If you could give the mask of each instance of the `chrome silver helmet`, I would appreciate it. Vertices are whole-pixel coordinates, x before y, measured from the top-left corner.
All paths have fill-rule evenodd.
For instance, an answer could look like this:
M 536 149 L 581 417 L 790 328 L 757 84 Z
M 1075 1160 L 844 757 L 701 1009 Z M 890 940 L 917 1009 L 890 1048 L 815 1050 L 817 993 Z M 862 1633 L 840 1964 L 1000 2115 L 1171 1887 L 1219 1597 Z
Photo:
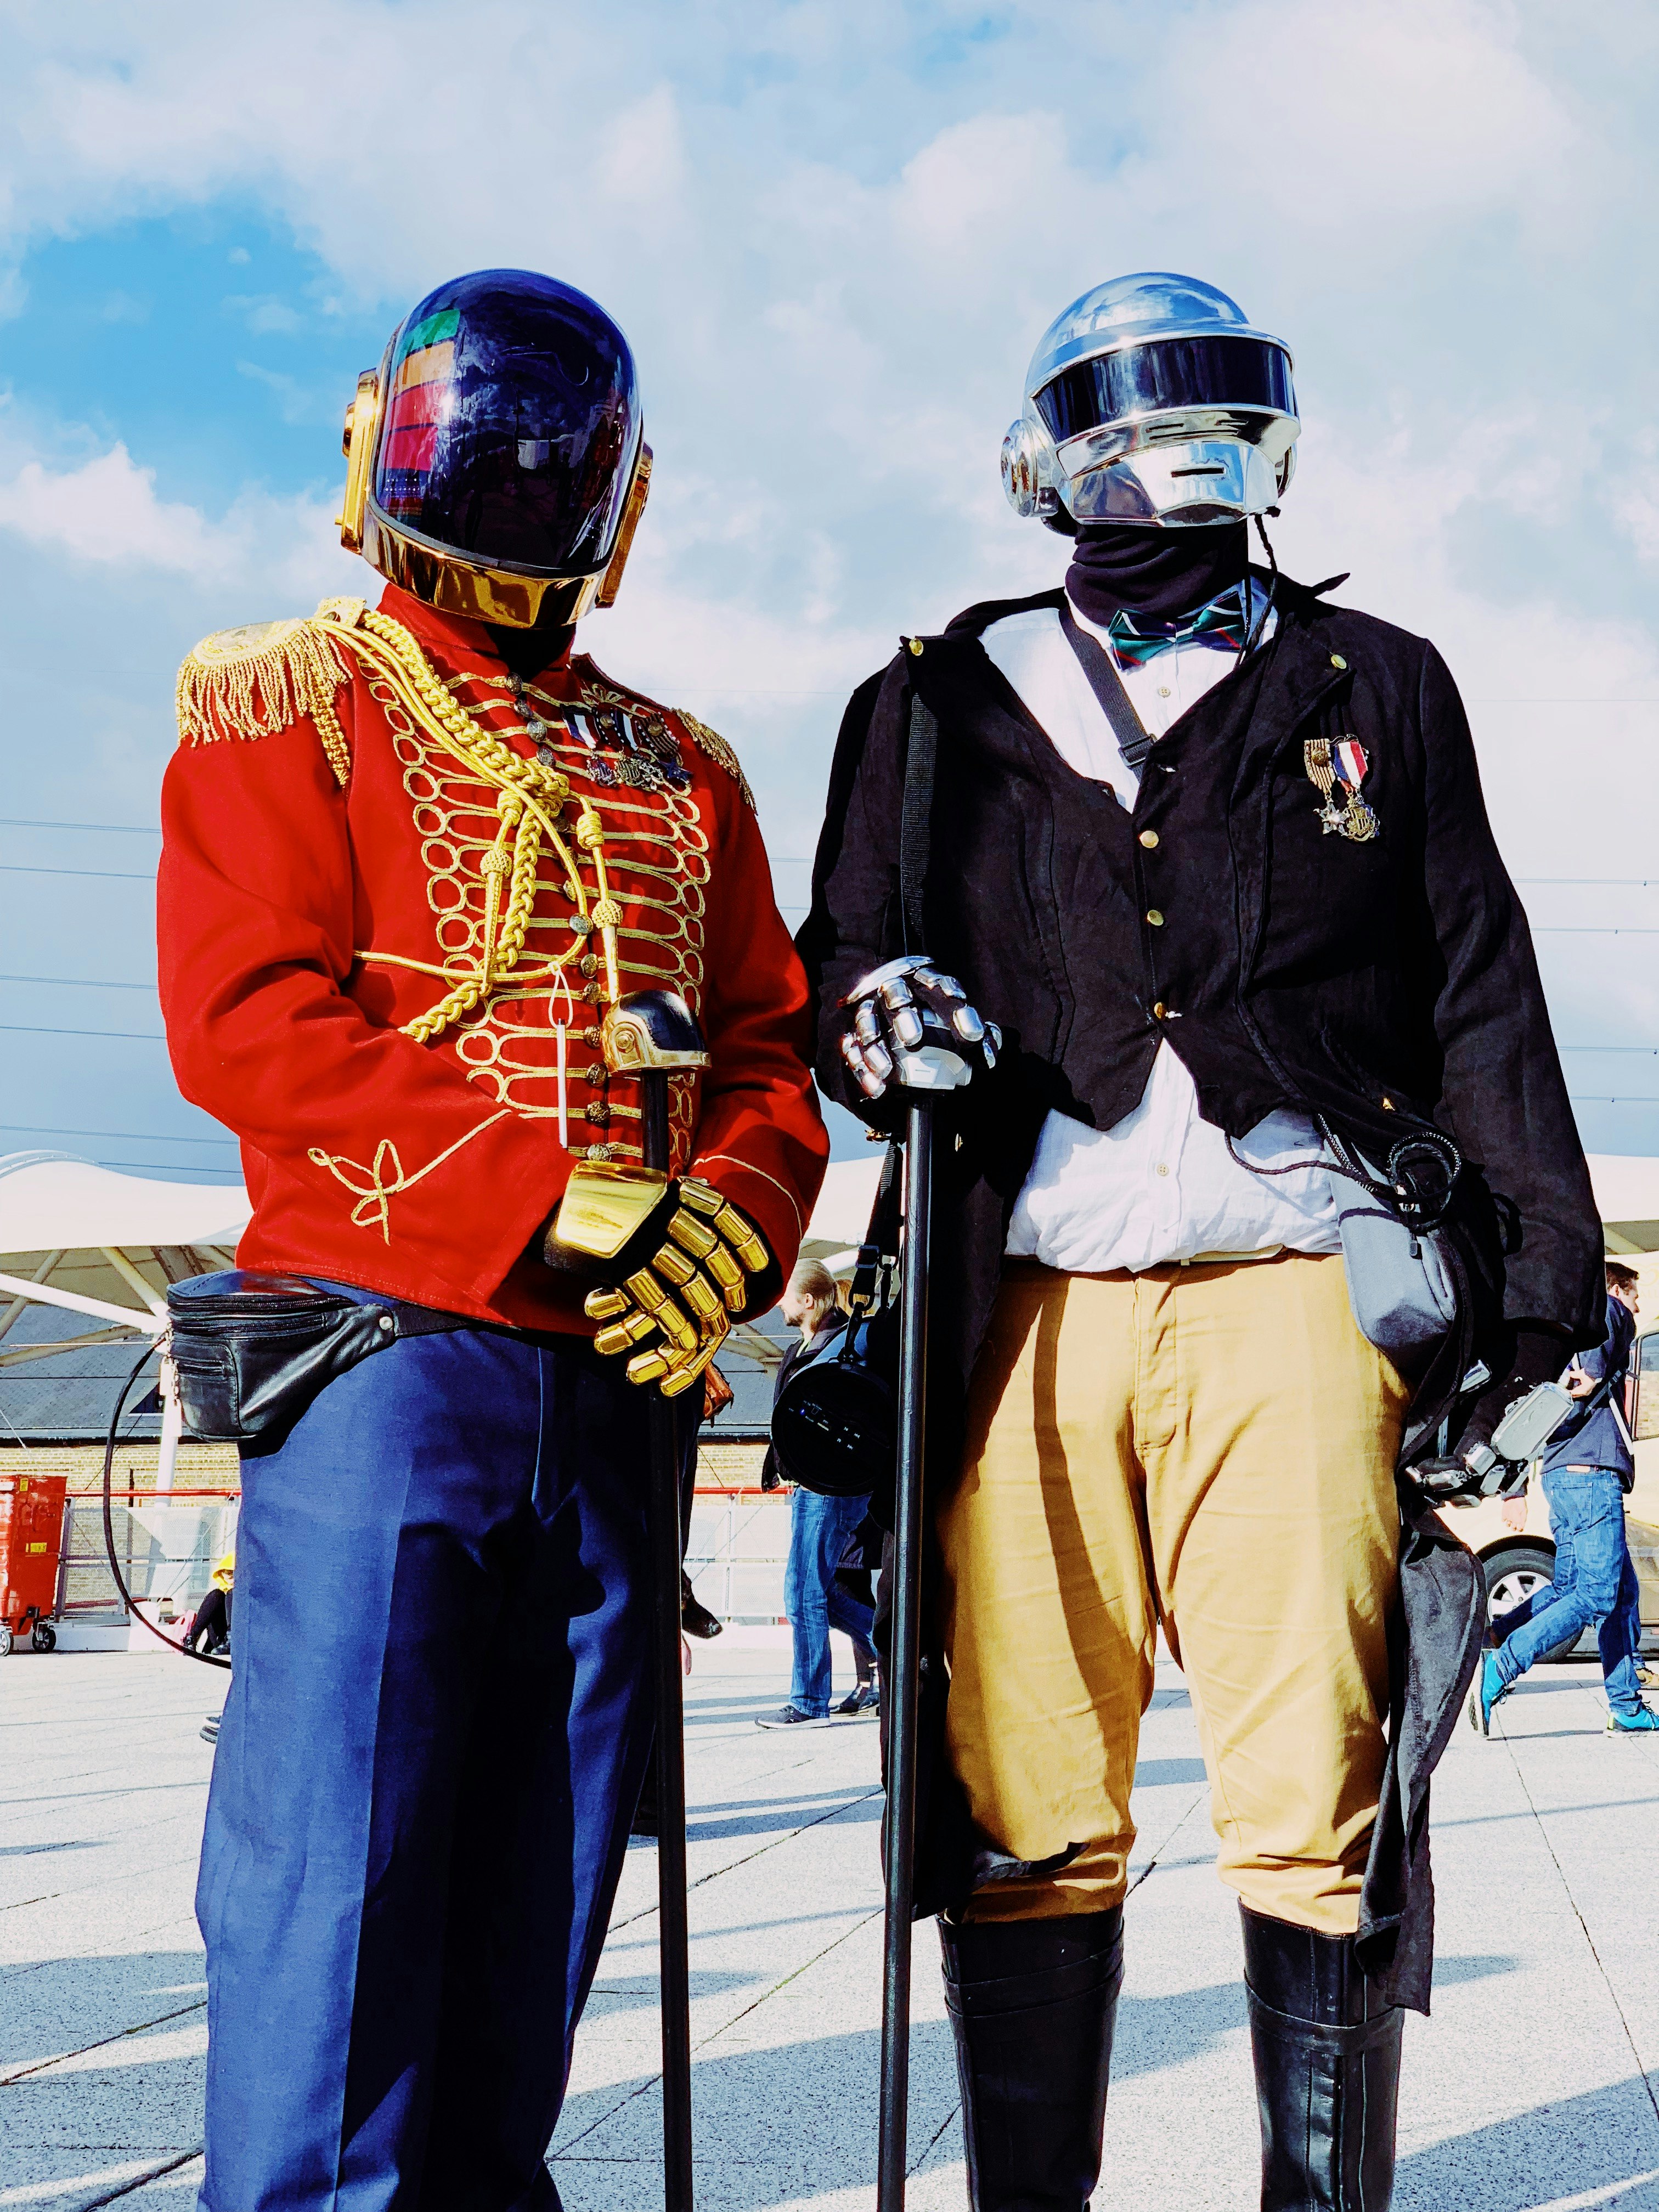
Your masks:
M 1289 348 L 1253 327 L 1231 297 L 1200 280 L 1166 272 L 1144 272 L 1115 279 L 1087 291 L 1057 317 L 1039 342 L 1027 372 L 1024 411 L 1004 439 L 1001 464 L 1004 489 L 1018 514 L 1048 520 L 1064 510 L 1076 524 L 1213 525 L 1265 512 L 1290 483 L 1298 430 Z

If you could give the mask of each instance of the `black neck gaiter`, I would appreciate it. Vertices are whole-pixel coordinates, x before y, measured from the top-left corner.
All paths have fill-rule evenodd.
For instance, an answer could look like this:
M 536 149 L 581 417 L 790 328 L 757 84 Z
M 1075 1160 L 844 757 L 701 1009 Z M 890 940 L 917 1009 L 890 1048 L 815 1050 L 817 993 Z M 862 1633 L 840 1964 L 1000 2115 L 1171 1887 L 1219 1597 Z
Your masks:
M 565 661 L 574 636 L 574 625 L 554 625 L 535 629 L 490 624 L 488 634 L 510 672 L 526 683 Z
M 1152 526 L 1087 526 L 1080 530 L 1065 581 L 1068 597 L 1087 619 L 1103 627 L 1121 610 L 1164 623 L 1195 611 L 1247 575 L 1249 565 L 1248 527 L 1243 522 L 1213 526 L 1168 528 Z

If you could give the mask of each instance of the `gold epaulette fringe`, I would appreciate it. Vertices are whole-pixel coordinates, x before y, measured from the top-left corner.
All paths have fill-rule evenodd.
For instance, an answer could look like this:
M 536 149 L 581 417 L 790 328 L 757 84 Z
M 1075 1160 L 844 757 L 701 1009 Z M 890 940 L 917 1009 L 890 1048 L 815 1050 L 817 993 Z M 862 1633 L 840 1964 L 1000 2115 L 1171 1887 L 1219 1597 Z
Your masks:
M 293 617 L 217 632 L 197 644 L 179 671 L 176 707 L 180 744 L 191 746 L 228 739 L 251 740 L 275 734 L 303 716 L 313 719 L 338 784 L 343 788 L 350 775 L 350 752 L 333 702 L 349 672 L 326 628 L 315 617 Z
M 744 799 L 751 813 L 757 811 L 754 798 L 737 756 L 728 742 L 717 732 L 684 710 L 674 709 L 676 718 L 702 750 L 737 782 Z

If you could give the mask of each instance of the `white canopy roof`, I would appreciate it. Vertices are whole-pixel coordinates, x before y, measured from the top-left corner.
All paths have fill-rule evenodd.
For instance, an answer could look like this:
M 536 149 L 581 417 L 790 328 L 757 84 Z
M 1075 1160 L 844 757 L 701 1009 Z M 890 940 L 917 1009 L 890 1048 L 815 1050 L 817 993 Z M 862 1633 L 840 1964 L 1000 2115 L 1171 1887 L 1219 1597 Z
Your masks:
M 806 1231 L 803 1248 L 807 1256 L 820 1259 L 857 1248 L 865 1236 L 880 1177 L 884 1152 L 872 1147 L 868 1157 L 830 1164 Z
M 1606 1227 L 1608 1250 L 1629 1255 L 1659 1250 L 1659 1158 L 1642 1156 L 1589 1155 L 1588 1161 L 1599 1213 Z
M 234 1244 L 252 1213 L 244 1186 L 185 1184 L 131 1176 L 64 1153 L 25 1152 L 0 1158 L 0 1255 L 109 1248 Z
M 244 1186 L 185 1184 L 121 1173 L 64 1153 L 25 1152 L 0 1158 L 0 1266 L 23 1255 L 166 1246 L 233 1247 L 252 1213 Z M 883 1153 L 872 1146 L 869 1155 L 830 1164 L 806 1231 L 805 1246 L 815 1256 L 856 1249 L 865 1232 L 881 1171 Z M 1632 1227 L 1659 1224 L 1659 1157 L 1591 1155 L 1589 1164 L 1599 1212 L 1605 1222 Z
M 1589 1155 L 1589 1164 L 1600 1217 L 1616 1234 L 1609 1237 L 1609 1249 L 1641 1251 L 1659 1249 L 1659 1157 Z M 812 1257 L 857 1247 L 863 1237 L 879 1179 L 883 1154 L 873 1147 L 869 1156 L 830 1164 L 807 1231 L 806 1246 Z

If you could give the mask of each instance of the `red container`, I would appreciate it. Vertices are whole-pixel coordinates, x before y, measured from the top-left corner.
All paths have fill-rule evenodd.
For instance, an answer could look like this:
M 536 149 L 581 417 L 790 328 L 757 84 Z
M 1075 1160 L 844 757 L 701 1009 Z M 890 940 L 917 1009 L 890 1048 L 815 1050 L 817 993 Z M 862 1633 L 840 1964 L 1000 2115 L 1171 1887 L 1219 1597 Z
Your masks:
M 66 1493 L 66 1476 L 0 1474 L 0 1656 L 9 1652 L 15 1639 L 27 1633 L 36 1650 L 52 1650 L 57 1641 L 49 1617 L 55 1608 Z

